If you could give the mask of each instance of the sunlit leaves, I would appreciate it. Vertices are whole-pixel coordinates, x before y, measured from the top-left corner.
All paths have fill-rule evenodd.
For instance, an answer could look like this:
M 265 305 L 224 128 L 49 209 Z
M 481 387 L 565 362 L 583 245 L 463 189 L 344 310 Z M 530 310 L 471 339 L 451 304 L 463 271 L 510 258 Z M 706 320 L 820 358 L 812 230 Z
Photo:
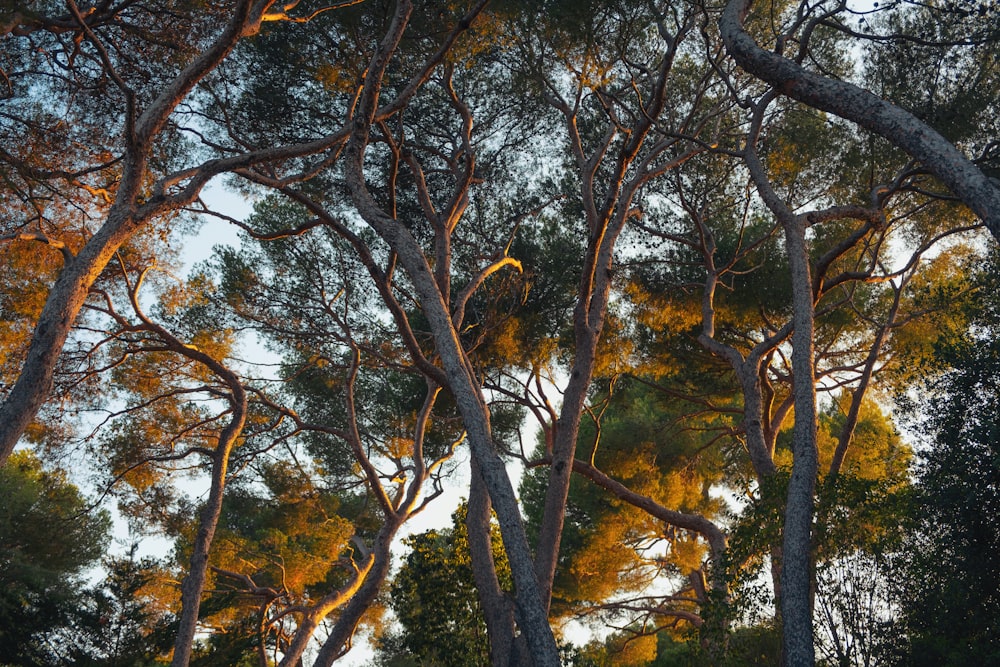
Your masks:
M 16 291 L 5 289 L 0 294 L 0 364 L 2 383 L 6 386 L 20 369 L 31 333 L 48 295 L 48 289 L 62 265 L 63 259 L 57 250 L 32 241 L 14 241 L 0 246 L 0 269 L 3 285 L 17 286 Z
M 889 487 L 904 485 L 907 481 L 911 455 L 910 447 L 904 443 L 892 422 L 879 406 L 870 400 L 865 400 L 862 404 L 858 423 L 854 430 L 842 471 L 860 479 L 883 482 Z M 848 406 L 847 401 L 849 396 L 842 394 L 835 398 L 830 408 L 820 414 L 818 443 L 820 454 L 820 470 L 828 470 L 843 427 Z
M 676 400 L 644 384 L 622 381 L 617 387 L 608 407 L 602 411 L 599 428 L 586 420 L 582 426 L 577 458 L 593 457 L 597 467 L 635 491 L 674 511 L 701 513 L 712 518 L 722 511 L 722 505 L 708 492 L 713 484 L 722 480 L 723 468 L 718 450 L 708 448 L 715 426 L 711 417 L 701 418 L 694 411 L 686 413 L 683 400 Z M 707 553 L 706 545 L 696 535 L 667 526 L 644 511 L 616 499 L 585 479 L 573 478 L 553 612 L 560 615 L 602 605 L 632 591 L 642 590 L 662 574 L 685 577 L 692 571 L 700 569 Z M 536 521 L 543 490 L 539 486 L 542 477 L 531 472 L 521 488 L 530 521 Z
M 215 565 L 224 570 L 248 576 L 259 586 L 269 586 L 286 593 L 294 599 L 302 597 L 310 587 L 325 582 L 338 565 L 338 560 L 354 530 L 352 523 L 338 514 L 340 503 L 338 496 L 314 487 L 305 473 L 279 461 L 264 468 L 262 480 L 267 484 L 269 493 L 264 496 L 244 487 L 232 488 L 225 503 L 213 559 Z M 239 587 L 238 582 L 228 581 L 229 585 Z M 220 583 L 225 583 L 225 577 L 220 574 Z

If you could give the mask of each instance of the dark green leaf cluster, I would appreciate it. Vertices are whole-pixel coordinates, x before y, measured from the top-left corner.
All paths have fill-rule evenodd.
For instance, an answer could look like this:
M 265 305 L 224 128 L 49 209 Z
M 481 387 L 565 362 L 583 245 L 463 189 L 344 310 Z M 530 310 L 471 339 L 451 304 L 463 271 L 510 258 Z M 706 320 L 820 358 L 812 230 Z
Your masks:
M 390 605 L 402 627 L 402 632 L 390 635 L 382 640 L 380 664 L 398 666 L 406 664 L 435 665 L 442 667 L 464 667 L 490 663 L 489 643 L 473 575 L 465 518 L 466 510 L 464 504 L 452 515 L 452 528 L 430 531 L 409 537 L 406 541 L 411 550 L 395 578 L 390 591 Z M 491 539 L 497 575 L 502 588 L 509 591 L 512 586 L 510 567 L 504 553 L 498 527 L 494 524 L 491 528 Z
M 990 664 L 1000 659 L 1000 603 L 995 592 L 1000 589 L 1000 530 L 995 519 L 1000 509 L 1000 323 L 996 253 L 974 282 L 982 288 L 982 299 L 966 338 L 938 350 L 950 369 L 925 384 L 910 413 L 924 439 L 910 512 L 909 533 L 904 542 L 897 577 L 901 617 L 896 652 L 897 664 L 918 665 Z
M 14 454 L 0 472 L 0 547 L 0 659 L 5 664 L 28 667 L 60 664 L 72 652 L 71 630 L 79 620 L 78 611 L 85 603 L 84 571 L 99 560 L 107 544 L 110 520 L 105 512 L 88 512 L 87 502 L 63 474 L 46 470 L 31 453 L 22 451 Z

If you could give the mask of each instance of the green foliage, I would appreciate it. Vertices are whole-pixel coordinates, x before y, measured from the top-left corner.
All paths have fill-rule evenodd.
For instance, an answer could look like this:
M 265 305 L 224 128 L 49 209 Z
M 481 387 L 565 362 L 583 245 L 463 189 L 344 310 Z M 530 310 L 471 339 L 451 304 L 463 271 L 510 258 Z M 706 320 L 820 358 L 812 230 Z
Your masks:
M 572 664 L 576 667 L 772 667 L 780 663 L 780 635 L 771 625 L 741 626 L 731 631 L 727 640 L 727 653 L 721 660 L 714 656 L 700 643 L 696 632 L 679 632 L 670 627 L 660 628 L 657 632 L 646 634 L 626 631 L 612 634 L 603 641 L 594 641 L 576 652 Z
M 492 407 L 494 439 L 502 447 L 522 435 L 522 370 L 555 375 L 572 357 L 580 259 L 600 224 L 585 217 L 580 187 L 611 207 L 622 183 L 643 183 L 628 202 L 627 224 L 612 275 L 615 285 L 577 455 L 663 507 L 728 520 L 733 618 L 768 605 L 754 581 L 779 540 L 790 453 L 779 434 L 775 476 L 757 480 L 744 455 L 742 400 L 731 364 L 700 343 L 706 272 L 718 276 L 713 339 L 743 354 L 788 323 L 790 274 L 777 226 L 751 192 L 739 156 L 759 87 L 739 73 L 717 40 L 715 8 L 700 3 L 500 0 L 490 7 L 392 115 L 374 123 L 363 175 L 375 198 L 418 243 L 450 303 L 490 263 L 504 256 L 520 263 L 492 274 L 473 294 L 456 329 L 473 371 L 510 403 Z M 274 606 L 307 603 L 344 580 L 352 535 L 371 537 L 380 521 L 345 433 L 355 427 L 387 488 L 414 469 L 415 423 L 428 389 L 371 278 L 382 271 L 423 357 L 441 365 L 421 305 L 395 255 L 359 222 L 345 189 L 342 145 L 330 139 L 320 153 L 258 164 L 236 160 L 248 181 L 282 180 L 286 192 L 261 197 L 244 228 L 275 239 L 220 252 L 207 272 L 155 292 L 149 314 L 206 354 L 231 359 L 244 331 L 256 333 L 282 359 L 276 378 L 248 379 L 257 402 L 234 457 L 202 620 L 219 629 L 197 647 L 195 665 L 246 665 L 261 640 L 256 622 L 266 592 L 251 600 L 246 588 L 269 588 Z M 822 384 L 848 383 L 900 285 L 907 285 L 875 382 L 884 388 L 932 375 L 925 431 L 935 447 L 924 456 L 918 492 L 907 495 L 908 450 L 875 402 L 865 402 L 843 470 L 818 486 L 814 552 L 821 573 L 893 545 L 908 510 L 912 556 L 903 562 L 904 655 L 946 662 L 994 662 L 996 566 L 997 394 L 996 313 L 974 302 L 998 291 L 986 273 L 971 298 L 966 285 L 977 250 L 956 245 L 888 282 L 893 256 L 969 219 L 967 210 L 933 201 L 934 184 L 885 143 L 825 114 L 779 98 L 761 117 L 760 151 L 777 194 L 795 207 L 869 203 L 904 168 L 884 224 L 838 256 L 816 285 L 844 271 L 854 275 L 819 297 L 816 338 Z M 213 38 L 231 6 L 199 0 L 118 3 L 112 19 L 103 3 L 80 3 L 94 34 L 19 21 L 14 9 L 63 21 L 64 2 L 0 2 L 6 49 L 0 58 L 0 207 L 5 212 L 0 289 L 0 383 L 5 391 L 64 258 L 16 236 L 25 229 L 60 237 L 73 253 L 97 230 L 122 172 L 122 108 L 148 109 L 159 87 Z M 51 662 L 71 631 L 81 633 L 79 661 L 136 666 L 158 659 L 175 601 L 165 589 L 152 593 L 155 564 L 109 561 L 107 582 L 87 593 L 77 579 L 98 554 L 105 520 L 81 514 L 83 502 L 63 479 L 21 454 L 0 475 L 0 651 L 19 664 Z M 330 136 L 342 130 L 394 2 L 373 0 L 308 15 L 320 2 L 284 3 L 292 21 L 271 21 L 187 97 L 151 150 L 144 188 L 194 155 L 227 156 Z M 107 270 L 87 303 L 95 320 L 71 342 L 73 364 L 105 382 L 115 413 L 94 440 L 104 470 L 132 487 L 124 509 L 179 536 L 178 553 L 190 548 L 195 503 L 185 501 L 169 471 L 204 466 L 224 415 L 224 392 L 206 369 L 163 351 L 161 341 L 111 316 L 126 303 Z M 868 26 L 883 33 L 865 47 L 864 77 L 872 90 L 921 116 L 999 175 L 997 9 L 981 1 L 889 3 Z M 559 617 L 702 569 L 707 551 L 700 537 L 668 526 L 579 478 L 573 478 L 553 611 Z M 391 597 L 404 631 L 382 643 L 386 664 L 482 664 L 487 650 L 460 512 L 451 529 L 415 536 Z M 812 20 L 826 5 L 779 1 L 756 6 L 753 28 L 765 43 L 822 72 L 857 81 L 842 12 Z M 581 653 L 586 664 L 704 664 L 708 659 L 689 626 L 616 634 Z M 381 83 L 383 104 L 410 83 L 468 3 L 421 1 Z M 452 397 L 444 388 L 425 435 L 426 459 L 444 458 L 464 431 Z M 728 659 L 733 665 L 774 662 L 774 629 L 754 624 L 731 631 Z M 832 459 L 851 396 L 846 390 L 825 404 L 818 425 L 822 468 Z M 791 384 L 784 343 L 765 361 L 766 421 L 779 411 Z M 863 224 L 854 218 L 811 224 L 808 235 L 814 261 L 837 248 Z M 165 246 L 139 237 L 117 255 L 129 272 L 171 259 Z M 521 487 L 530 525 L 537 533 L 545 490 L 545 470 L 535 467 Z M 672 38 L 680 39 L 660 112 L 650 90 Z M 636 123 L 655 111 L 649 141 L 626 156 Z M 552 131 L 567 122 L 579 132 L 582 155 L 574 156 Z M 167 182 L 162 196 L 175 196 L 201 179 L 188 170 Z M 734 518 L 719 498 L 722 489 L 751 496 Z M 311 198 L 331 214 L 324 225 L 288 193 Z M 644 183 L 644 173 L 683 156 L 683 166 Z M 180 221 L 169 217 L 147 232 L 163 241 Z M 692 614 L 711 615 L 688 596 L 677 605 Z M 510 576 L 496 535 L 496 559 L 505 586 Z M 86 386 L 72 370 L 64 384 L 80 395 Z M 262 403 L 264 395 L 286 408 L 280 420 Z M 844 576 L 822 592 L 845 596 Z M 361 410 L 351 416 L 344 400 L 350 390 Z M 92 338 L 106 355 L 86 356 Z M 451 471 L 436 467 L 434 485 Z
M 402 626 L 402 633 L 383 638 L 380 650 L 382 664 L 397 666 L 412 664 L 464 667 L 471 665 L 489 664 L 489 644 L 473 576 L 465 520 L 466 510 L 464 504 L 452 515 L 452 527 L 444 530 L 432 530 L 407 538 L 406 543 L 411 549 L 393 583 L 390 592 L 390 605 Z M 497 576 L 503 589 L 510 590 L 512 586 L 511 572 L 503 548 L 498 528 L 494 523 L 491 527 L 491 539 Z
M 171 573 L 164 569 L 163 564 L 151 558 L 138 558 L 136 553 L 138 545 L 134 544 L 128 556 L 106 558 L 102 564 L 106 575 L 103 581 L 87 592 L 87 598 L 79 611 L 80 619 L 72 636 L 72 667 L 152 667 L 165 664 L 172 648 L 176 629 L 172 606 L 176 602 Z
M 773 626 L 764 624 L 735 628 L 727 638 L 727 651 L 724 658 L 718 660 L 693 637 L 682 637 L 676 638 L 667 633 L 661 633 L 657 656 L 647 667 L 770 667 L 780 664 L 780 636 Z
M 981 145 L 997 134 L 997 92 L 1000 87 L 1000 72 L 995 55 L 999 30 L 995 5 L 975 2 L 932 2 L 928 3 L 888 3 L 888 9 L 871 22 L 871 28 L 881 33 L 915 35 L 919 38 L 872 41 L 867 44 L 865 61 L 868 79 L 882 95 L 907 109 L 932 126 L 951 141 Z M 952 48 L 941 48 L 948 43 Z
M 938 354 L 950 369 L 925 383 L 909 409 L 924 440 L 910 513 L 912 517 L 899 564 L 898 602 L 902 611 L 896 656 L 899 665 L 949 665 L 992 664 L 1000 660 L 1000 603 L 995 592 L 1000 589 L 1000 533 L 996 519 L 1000 509 L 1000 305 L 998 299 L 997 258 L 996 252 L 973 281 L 982 297 L 964 339 L 938 349 Z
M 25 667 L 56 664 L 66 656 L 72 643 L 63 633 L 69 632 L 77 620 L 78 609 L 83 605 L 85 589 L 82 579 L 85 569 L 97 562 L 107 544 L 110 522 L 106 512 L 88 512 L 87 502 L 62 473 L 45 470 L 37 458 L 28 451 L 18 451 L 0 469 L 0 558 L 0 655 L 7 664 Z
M 546 368 L 564 357 L 572 340 L 571 319 L 579 276 L 579 258 L 585 250 L 574 230 L 554 219 L 547 218 L 540 224 L 522 225 L 511 244 L 509 254 L 522 264 L 519 272 L 508 271 L 492 279 L 473 298 L 466 315 L 466 333 L 478 362 L 487 368 Z

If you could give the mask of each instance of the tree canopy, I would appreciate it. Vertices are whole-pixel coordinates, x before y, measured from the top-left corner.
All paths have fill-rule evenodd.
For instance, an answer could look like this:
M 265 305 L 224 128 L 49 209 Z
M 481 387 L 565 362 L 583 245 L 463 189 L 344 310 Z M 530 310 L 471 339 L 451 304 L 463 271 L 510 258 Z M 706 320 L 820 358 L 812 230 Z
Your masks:
M 996 483 L 996 239 L 1000 238 L 998 8 L 993 2 L 726 2 L 461 0 L 227 0 L 0 2 L 0 484 L 8 490 L 0 524 L 0 577 L 11 583 L 0 606 L 0 664 L 332 665 L 366 637 L 384 664 L 837 664 L 993 660 L 996 546 L 989 519 Z M 111 510 L 139 542 L 128 553 L 103 554 Z M 238 235 L 191 268 L 185 258 L 221 229 Z M 468 499 L 447 525 L 412 535 L 413 518 L 451 515 L 456 494 Z M 218 187 L 244 199 L 253 212 L 242 216 L 219 202 Z M 170 555 L 142 551 L 149 536 L 173 545 Z M 81 577 L 101 560 L 93 586 Z M 73 484 L 97 490 L 87 501 Z

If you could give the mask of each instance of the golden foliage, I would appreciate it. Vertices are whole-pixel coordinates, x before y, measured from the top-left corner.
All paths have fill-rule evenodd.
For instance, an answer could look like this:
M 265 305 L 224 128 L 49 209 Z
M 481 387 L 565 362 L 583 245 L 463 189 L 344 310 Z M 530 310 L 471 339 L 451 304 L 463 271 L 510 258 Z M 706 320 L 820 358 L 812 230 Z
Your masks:
M 606 653 L 598 663 L 603 667 L 640 667 L 648 664 L 657 658 L 657 634 L 636 634 L 626 633 L 610 638 L 606 648 Z

